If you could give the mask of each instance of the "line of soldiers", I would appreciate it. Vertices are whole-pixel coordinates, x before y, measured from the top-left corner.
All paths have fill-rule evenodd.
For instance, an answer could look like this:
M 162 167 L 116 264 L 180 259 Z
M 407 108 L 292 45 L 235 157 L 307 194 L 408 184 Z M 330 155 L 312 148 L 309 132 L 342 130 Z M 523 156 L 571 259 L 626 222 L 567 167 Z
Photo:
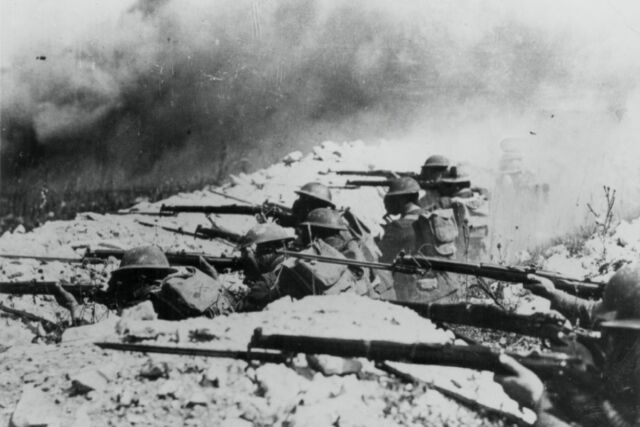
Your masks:
M 245 283 L 250 293 L 240 300 L 225 289 L 215 268 L 202 259 L 198 268 L 171 266 L 159 248 L 151 246 L 126 251 L 119 269 L 112 274 L 107 294 L 113 308 L 121 308 L 149 298 L 161 318 L 174 319 L 203 315 L 212 317 L 238 310 L 257 310 L 285 294 L 297 299 L 309 295 L 349 292 L 376 298 L 426 302 L 444 302 L 460 298 L 461 287 L 456 279 L 446 273 L 429 273 L 425 277 L 397 273 L 387 274 L 344 265 L 325 264 L 285 257 L 277 251 L 287 249 L 317 255 L 365 261 L 392 261 L 400 251 L 447 258 L 467 256 L 473 229 L 472 217 L 481 209 L 487 195 L 475 189 L 459 167 L 451 166 L 443 156 L 431 156 L 421 172 L 444 184 L 422 196 L 420 185 L 412 178 L 394 179 L 383 201 L 389 218 L 382 238 L 375 242 L 367 228 L 348 210 L 337 210 L 328 188 L 318 183 L 310 183 L 302 187 L 293 206 L 294 215 L 280 223 L 259 223 L 241 239 L 239 246 Z M 603 355 L 602 378 L 597 386 L 590 389 L 562 378 L 544 385 L 536 375 L 511 358 L 504 356 L 502 362 L 512 375 L 495 377 L 508 394 L 524 406 L 534 409 L 538 415 L 537 426 L 562 426 L 569 425 L 626 427 L 640 424 L 640 264 L 633 264 L 619 270 L 608 283 L 602 301 L 583 300 L 560 291 L 548 279 L 532 276 L 527 288 L 537 295 L 549 299 L 552 307 L 573 322 L 602 331 L 600 346 Z M 294 227 L 297 236 L 292 236 L 284 227 Z

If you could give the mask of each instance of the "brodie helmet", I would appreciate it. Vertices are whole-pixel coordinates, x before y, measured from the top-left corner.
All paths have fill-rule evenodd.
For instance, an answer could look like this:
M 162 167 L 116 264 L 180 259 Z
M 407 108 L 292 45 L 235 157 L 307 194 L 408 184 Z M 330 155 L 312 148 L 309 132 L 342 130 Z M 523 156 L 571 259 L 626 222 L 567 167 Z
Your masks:
M 137 247 L 124 251 L 122 259 L 119 268 L 112 273 L 115 273 L 136 270 L 165 270 L 167 274 L 177 271 L 171 267 L 165 254 L 158 246 L 148 245 L 150 246 L 145 246 Z
M 335 205 L 332 201 L 332 196 L 330 191 L 328 187 L 320 183 L 314 182 L 304 184 L 300 189 L 294 192 L 300 196 L 304 196 L 308 197 L 322 201 L 326 203 L 335 209 Z
M 240 247 L 245 247 L 272 242 L 293 240 L 295 238 L 288 233 L 283 227 L 273 223 L 266 223 L 264 224 L 259 224 L 250 229 L 240 240 Z
M 416 194 L 420 192 L 420 187 L 418 183 L 415 179 L 408 177 L 401 178 L 395 179 L 390 182 L 389 190 L 386 194 L 385 197 L 391 196 L 413 194 Z
M 340 212 L 329 208 L 317 208 L 310 212 L 305 221 L 300 226 L 312 227 L 343 231 L 348 230 Z

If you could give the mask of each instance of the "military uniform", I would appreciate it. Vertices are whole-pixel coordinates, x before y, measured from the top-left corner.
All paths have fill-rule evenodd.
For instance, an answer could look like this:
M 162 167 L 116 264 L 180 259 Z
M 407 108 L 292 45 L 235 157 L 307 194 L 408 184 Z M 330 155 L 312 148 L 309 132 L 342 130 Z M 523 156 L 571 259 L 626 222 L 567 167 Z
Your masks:
M 611 278 L 605 288 L 603 300 L 595 302 L 575 298 L 555 289 L 551 284 L 542 285 L 542 279 L 528 285 L 531 290 L 550 299 L 553 307 L 573 318 L 579 319 L 587 325 L 597 325 L 604 335 L 600 343 L 603 351 L 604 359 L 600 367 L 603 373 L 595 378 L 596 384 L 586 386 L 568 381 L 560 376 L 547 384 L 546 391 L 535 405 L 538 418 L 536 426 L 543 427 L 577 426 L 590 427 L 623 427 L 640 425 L 640 264 L 635 263 L 622 268 Z M 508 377 L 515 396 L 530 395 L 530 391 L 539 387 L 532 384 L 532 378 L 525 373 L 520 377 Z

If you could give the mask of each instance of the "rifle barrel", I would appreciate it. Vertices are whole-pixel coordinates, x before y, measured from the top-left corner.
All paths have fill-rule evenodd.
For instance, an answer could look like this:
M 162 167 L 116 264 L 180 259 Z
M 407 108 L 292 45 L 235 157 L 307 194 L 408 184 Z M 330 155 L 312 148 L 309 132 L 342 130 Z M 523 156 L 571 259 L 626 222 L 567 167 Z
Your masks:
M 41 256 L 22 254 L 0 254 L 0 258 L 15 259 L 31 259 L 40 261 L 45 262 L 56 262 L 77 263 L 81 263 L 85 262 L 90 263 L 101 263 L 104 261 L 97 259 L 93 258 L 65 257 Z
M 227 358 L 238 359 L 248 361 L 254 360 L 269 363 L 283 363 L 287 361 L 287 357 L 279 352 L 228 350 L 220 350 L 192 347 L 162 346 L 154 345 L 108 342 L 96 342 L 94 344 L 103 349 L 119 350 L 124 351 L 170 354 L 208 357 Z
M 46 295 L 54 293 L 58 282 L 52 281 L 21 281 L 17 282 L 0 282 L 0 294 L 25 295 Z M 62 283 L 61 285 L 64 290 L 76 295 L 86 295 L 94 292 L 102 287 L 98 285 L 80 284 L 72 284 Z

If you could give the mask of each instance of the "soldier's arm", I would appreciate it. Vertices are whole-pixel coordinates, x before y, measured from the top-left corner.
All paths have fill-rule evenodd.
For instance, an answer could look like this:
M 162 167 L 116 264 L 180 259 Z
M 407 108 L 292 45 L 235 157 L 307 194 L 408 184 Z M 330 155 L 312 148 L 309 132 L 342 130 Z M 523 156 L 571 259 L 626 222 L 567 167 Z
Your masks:
M 551 304 L 551 308 L 559 312 L 573 323 L 577 321 L 582 325 L 592 325 L 594 318 L 594 314 L 601 302 L 584 299 L 578 297 L 557 289 L 551 280 L 546 278 L 534 275 L 527 276 L 532 282 L 525 285 L 525 287 L 535 294 L 549 300 Z
M 512 374 L 508 375 L 495 375 L 495 381 L 501 384 L 506 394 L 521 405 L 529 408 L 535 411 L 537 416 L 536 427 L 569 427 L 570 425 L 552 414 L 553 406 L 545 391 L 544 385 L 540 379 L 531 371 L 523 366 L 514 359 L 504 354 L 500 356 L 500 362 Z

